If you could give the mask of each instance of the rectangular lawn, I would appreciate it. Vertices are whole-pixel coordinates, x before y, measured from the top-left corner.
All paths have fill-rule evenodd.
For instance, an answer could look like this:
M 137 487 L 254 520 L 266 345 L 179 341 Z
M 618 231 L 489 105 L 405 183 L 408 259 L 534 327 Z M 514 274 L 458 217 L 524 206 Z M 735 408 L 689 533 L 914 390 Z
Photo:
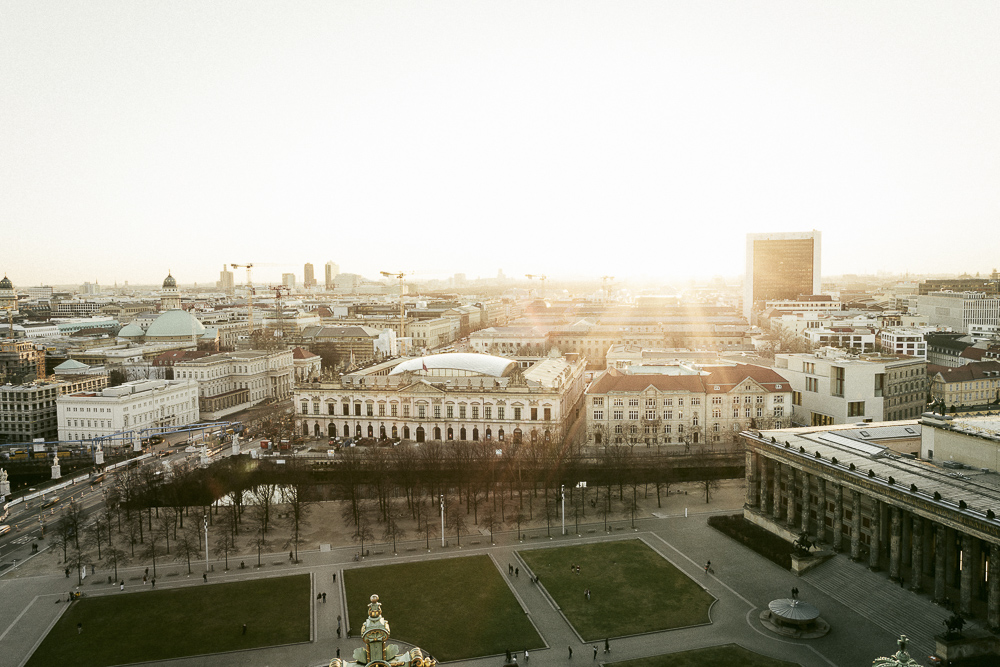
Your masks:
M 77 667 L 99 667 L 309 641 L 310 637 L 310 581 L 309 574 L 220 584 L 211 584 L 82 598 L 66 611 L 27 663 L 27 667 L 47 667 L 53 665 L 73 665 Z M 247 635 L 241 635 L 244 622 L 248 627 Z M 77 623 L 82 623 L 82 634 L 77 632 Z
M 353 637 L 360 637 L 371 594 L 378 594 L 383 616 L 390 625 L 392 640 L 414 644 L 441 662 L 504 653 L 505 649 L 516 650 L 542 648 L 544 644 L 490 558 L 486 556 L 471 556 L 346 570 L 343 574 Z
M 520 555 L 531 568 L 585 641 L 594 641 L 606 638 L 682 627 L 710 622 L 708 612 L 714 598 L 639 539 L 520 551 Z M 589 587 L 592 599 L 587 600 L 583 592 Z M 570 569 L 580 565 L 580 575 Z

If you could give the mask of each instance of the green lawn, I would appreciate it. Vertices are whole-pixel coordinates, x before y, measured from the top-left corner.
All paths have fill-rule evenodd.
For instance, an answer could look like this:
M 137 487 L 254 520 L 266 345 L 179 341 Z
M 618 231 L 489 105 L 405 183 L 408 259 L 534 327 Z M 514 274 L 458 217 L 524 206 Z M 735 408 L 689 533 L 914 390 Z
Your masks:
M 343 574 L 353 636 L 359 637 L 371 594 L 379 594 L 383 615 L 390 626 L 393 639 L 414 644 L 442 662 L 503 653 L 506 649 L 517 650 L 541 648 L 544 644 L 493 563 L 487 556 L 471 556 L 346 570 Z
M 519 552 L 585 641 L 597 641 L 606 638 L 681 627 L 710 622 L 708 611 L 714 598 L 639 539 L 565 547 L 528 550 Z M 570 571 L 571 565 L 580 565 L 580 575 Z M 590 588 L 591 600 L 585 600 L 584 590 Z
M 735 666 L 744 667 L 798 667 L 797 663 L 788 662 L 767 657 L 753 652 L 734 644 L 725 645 L 613 663 L 614 667 L 731 667 Z
M 86 597 L 74 603 L 63 615 L 27 663 L 27 667 L 47 667 L 53 665 L 73 665 L 77 667 L 99 667 L 306 641 L 310 640 L 310 581 L 309 574 L 222 584 L 211 584 L 171 589 L 146 590 L 134 593 L 116 593 L 99 597 Z M 77 624 L 83 622 L 83 632 L 78 635 Z M 241 635 L 244 622 L 248 627 L 247 635 Z

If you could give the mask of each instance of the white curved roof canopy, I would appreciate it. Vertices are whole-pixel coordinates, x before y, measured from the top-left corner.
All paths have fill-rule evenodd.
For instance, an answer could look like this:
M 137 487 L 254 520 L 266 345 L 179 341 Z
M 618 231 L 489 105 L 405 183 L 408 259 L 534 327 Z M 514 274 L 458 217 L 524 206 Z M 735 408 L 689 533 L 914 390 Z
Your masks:
M 436 370 L 445 372 L 431 374 L 438 375 L 446 375 L 448 371 L 496 377 L 503 377 L 517 367 L 517 363 L 510 359 L 490 355 L 469 353 L 446 353 L 435 355 L 431 355 L 408 360 L 398 364 L 389 374 L 396 375 L 406 372 L 422 373 L 425 365 L 429 373 Z

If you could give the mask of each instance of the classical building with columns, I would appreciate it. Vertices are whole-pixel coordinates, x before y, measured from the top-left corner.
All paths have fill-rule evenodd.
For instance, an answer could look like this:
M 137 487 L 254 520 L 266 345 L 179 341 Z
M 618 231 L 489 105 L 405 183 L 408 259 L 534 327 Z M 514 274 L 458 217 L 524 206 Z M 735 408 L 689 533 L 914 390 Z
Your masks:
M 989 628 L 1000 628 L 1000 575 L 1000 528 L 1000 521 L 994 512 L 1000 508 L 1000 478 L 995 467 L 1000 455 L 1000 419 L 990 418 L 976 426 L 958 426 L 946 417 L 925 413 L 920 421 L 877 423 L 860 428 L 850 425 L 745 432 L 747 485 L 744 516 L 749 520 L 790 540 L 805 531 L 822 545 L 877 570 L 886 571 L 891 579 L 932 595 L 936 601 L 952 600 L 963 615 L 984 618 Z M 951 451 L 960 451 L 951 442 L 963 437 L 982 451 L 993 451 L 994 468 L 966 466 L 950 457 L 940 464 L 926 445 L 928 438 L 943 441 L 945 430 Z M 902 427 L 922 436 L 921 457 L 899 455 L 888 448 L 878 432 L 898 432 Z

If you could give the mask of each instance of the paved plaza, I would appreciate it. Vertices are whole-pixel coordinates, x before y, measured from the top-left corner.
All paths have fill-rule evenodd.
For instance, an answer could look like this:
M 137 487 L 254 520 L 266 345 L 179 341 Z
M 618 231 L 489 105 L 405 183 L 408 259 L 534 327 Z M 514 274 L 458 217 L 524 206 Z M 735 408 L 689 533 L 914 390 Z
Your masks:
M 336 638 L 337 615 L 345 616 L 341 574 L 345 569 L 431 558 L 438 559 L 485 553 L 492 558 L 549 648 L 530 652 L 531 665 L 564 665 L 569 663 L 567 647 L 573 647 L 573 662 L 592 661 L 592 643 L 583 643 L 540 585 L 532 584 L 530 570 L 517 551 L 605 540 L 640 539 L 705 588 L 718 601 L 711 607 L 711 624 L 610 640 L 612 654 L 599 653 L 598 661 L 610 662 L 733 642 L 759 653 L 813 667 L 868 665 L 876 657 L 894 652 L 899 633 L 912 636 L 911 654 L 923 664 L 934 646 L 930 634 L 941 630 L 946 612 L 924 597 L 899 588 L 883 576 L 839 556 L 800 578 L 747 550 L 706 525 L 710 511 L 647 518 L 637 522 L 635 530 L 624 526 L 605 534 L 602 524 L 580 525 L 581 533 L 548 538 L 543 530 L 533 530 L 519 543 L 514 532 L 497 533 L 492 547 L 488 535 L 463 538 L 461 548 L 432 543 L 429 553 L 423 541 L 400 543 L 398 556 L 379 543 L 369 557 L 355 562 L 356 546 L 300 552 L 300 563 L 289 565 L 286 554 L 266 555 L 263 567 L 224 571 L 216 560 L 207 584 L 304 572 L 312 575 L 313 639 L 310 643 L 152 663 L 182 667 L 225 667 L 230 665 L 307 666 L 326 664 L 339 647 L 344 658 L 361 645 L 360 638 Z M 67 606 L 55 601 L 66 596 L 68 582 L 61 572 L 29 575 L 24 572 L 6 572 L 0 581 L 0 667 L 20 667 Z M 799 597 L 817 606 L 832 630 L 825 638 L 798 641 L 773 635 L 759 624 L 758 615 L 772 599 L 789 597 L 792 586 L 799 588 Z M 199 569 L 189 578 L 183 565 L 159 566 L 158 588 L 205 585 Z M 107 573 L 99 572 L 79 588 L 88 595 L 121 595 L 117 586 L 106 585 Z M 142 591 L 142 565 L 120 571 L 128 592 Z M 504 655 L 461 661 L 465 665 L 498 667 Z M 519 564 L 520 577 L 507 575 L 507 563 Z M 715 574 L 706 574 L 702 566 L 710 559 Z M 200 610 L 192 610 L 190 622 L 196 624 Z M 315 600 L 317 594 L 326 592 L 327 603 Z M 122 641 L 127 641 L 129 628 L 122 628 Z M 392 609 L 385 610 L 386 619 L 392 623 Z M 401 636 L 392 640 L 405 646 Z M 524 647 L 510 646 L 520 654 Z M 433 654 L 434 646 L 422 647 Z M 731 513 L 733 508 L 715 510 Z

